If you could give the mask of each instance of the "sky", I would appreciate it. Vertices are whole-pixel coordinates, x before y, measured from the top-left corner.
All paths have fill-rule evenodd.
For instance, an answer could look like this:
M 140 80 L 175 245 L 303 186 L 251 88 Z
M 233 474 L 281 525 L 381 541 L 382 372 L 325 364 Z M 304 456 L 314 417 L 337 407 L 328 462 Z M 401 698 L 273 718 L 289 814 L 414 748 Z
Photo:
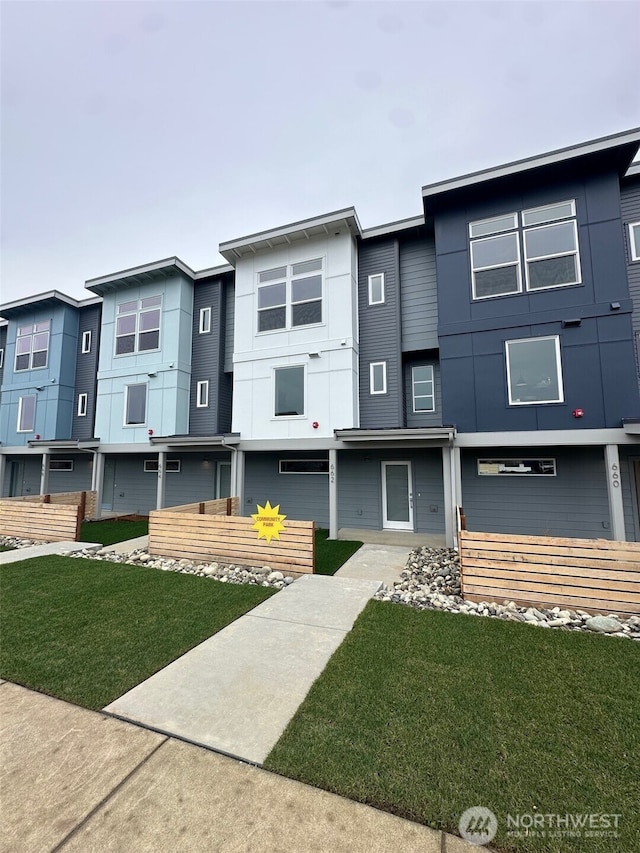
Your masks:
M 1 92 L 0 159 L 0 303 L 55 289 L 79 299 L 93 295 L 83 287 L 88 279 L 175 255 L 197 271 L 224 262 L 216 249 L 221 242 L 354 205 L 364 228 L 420 214 L 422 185 L 640 126 L 640 2 L 566 0 L 493 2 L 379 2 L 328 0 L 204 2 L 5 1 L 0 3 Z

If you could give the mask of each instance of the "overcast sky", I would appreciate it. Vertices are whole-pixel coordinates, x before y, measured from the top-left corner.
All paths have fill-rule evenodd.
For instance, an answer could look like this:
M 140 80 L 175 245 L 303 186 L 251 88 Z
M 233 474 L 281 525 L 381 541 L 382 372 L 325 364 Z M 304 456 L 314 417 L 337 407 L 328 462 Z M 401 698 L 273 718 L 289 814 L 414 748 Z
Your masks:
M 77 298 L 87 297 L 84 280 L 176 254 L 195 270 L 223 262 L 217 251 L 219 242 L 353 205 L 364 228 L 420 214 L 422 185 L 640 125 L 640 3 L 636 2 L 396 2 L 188 2 L 1 2 L 2 75 L 1 250 L 0 303 L 56 288 Z

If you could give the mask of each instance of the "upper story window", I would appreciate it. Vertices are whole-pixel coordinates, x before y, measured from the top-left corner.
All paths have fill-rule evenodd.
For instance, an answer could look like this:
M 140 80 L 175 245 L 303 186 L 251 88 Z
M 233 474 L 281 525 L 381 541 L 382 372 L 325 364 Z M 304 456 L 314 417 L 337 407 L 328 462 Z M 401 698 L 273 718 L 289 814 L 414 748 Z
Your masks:
M 386 373 L 387 363 L 383 361 L 384 362 L 378 362 L 370 363 L 370 395 L 387 394 L 387 378 Z
M 433 365 L 412 366 L 412 389 L 413 413 L 431 412 L 435 412 L 434 375 L 434 369 Z
M 143 425 L 146 421 L 147 384 L 134 384 L 125 386 L 125 411 L 124 426 L 132 426 Z
M 2 369 L 4 361 L 4 348 L 0 348 L 0 369 Z
M 199 334 L 203 334 L 210 333 L 211 329 L 211 307 L 205 307 L 200 309 L 199 316 Z
M 469 223 L 473 298 L 477 300 L 499 296 L 516 294 L 522 292 L 522 265 L 524 264 L 526 290 L 533 291 L 581 283 L 581 279 L 575 201 L 571 200 Z
M 640 261 L 640 222 L 638 223 L 629 223 L 629 230 L 630 254 L 631 261 Z
M 369 305 L 374 305 L 383 304 L 385 301 L 385 288 L 384 273 L 381 273 L 368 276 L 368 297 Z
M 116 327 L 116 342 L 115 355 L 121 355 L 158 349 L 160 332 L 161 296 L 154 296 L 122 303 L 117 306 Z
M 91 352 L 91 341 L 92 335 L 91 330 L 87 330 L 82 332 L 81 349 L 81 353 L 84 354 Z
M 196 400 L 196 404 L 197 408 L 206 408 L 209 404 L 209 381 L 207 380 L 197 381 Z
M 290 417 L 303 416 L 305 411 L 304 401 L 305 393 L 305 370 L 303 365 L 278 368 L 274 369 L 275 391 L 275 407 L 274 412 L 276 417 Z
M 322 323 L 323 262 L 321 258 L 258 272 L 258 332 L 263 332 Z
M 17 432 L 33 432 L 35 427 L 36 396 L 28 395 L 19 398 L 17 428 Z
M 509 405 L 523 405 L 553 403 L 560 403 L 564 401 L 560 347 L 559 336 L 544 337 L 505 341 Z
M 48 359 L 49 336 L 50 324 L 49 320 L 37 323 L 19 327 L 17 332 L 15 366 L 15 371 L 19 371 L 46 367 Z
M 79 394 L 78 393 L 77 408 L 77 417 L 84 417 L 87 415 L 88 405 L 88 394 L 84 392 Z

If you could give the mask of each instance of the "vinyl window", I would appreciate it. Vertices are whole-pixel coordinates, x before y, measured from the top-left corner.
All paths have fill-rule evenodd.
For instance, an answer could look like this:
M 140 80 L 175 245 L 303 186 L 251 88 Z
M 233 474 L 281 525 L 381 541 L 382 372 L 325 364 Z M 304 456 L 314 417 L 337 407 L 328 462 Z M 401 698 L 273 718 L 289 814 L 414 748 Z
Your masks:
M 560 341 L 558 336 L 543 337 L 506 341 L 505 348 L 507 371 L 508 397 L 510 405 L 522 405 L 560 403 L 564 401 L 561 363 Z
M 125 426 L 136 426 L 145 424 L 146 420 L 147 384 L 133 384 L 125 387 Z
M 35 427 L 36 397 L 31 395 L 19 397 L 17 425 L 17 432 L 33 432 Z
M 383 304 L 385 301 L 385 280 L 384 273 L 377 274 L 371 275 L 368 278 L 368 293 L 369 305 L 374 305 Z
M 323 276 L 323 259 L 314 259 L 259 272 L 257 301 L 258 311 L 257 332 L 265 332 L 318 324 L 322 322 Z
M 181 469 L 181 459 L 167 459 L 165 463 L 165 467 L 164 469 L 166 473 L 180 473 Z M 146 459 L 144 462 L 144 473 L 157 473 L 159 467 L 157 459 Z
M 200 308 L 199 317 L 199 334 L 203 334 L 210 333 L 211 329 L 211 307 Z
M 91 349 L 91 345 L 92 335 L 91 330 L 87 330 L 82 332 L 81 353 L 84 354 L 89 353 Z
M 290 366 L 292 367 L 275 368 L 274 373 L 275 397 L 275 407 L 274 412 L 276 417 L 288 417 L 303 416 L 305 412 L 304 400 L 305 394 L 305 375 L 304 366 Z
M 52 471 L 68 472 L 72 472 L 74 468 L 74 460 L 70 459 L 61 459 L 49 458 L 49 470 Z
M 197 381 L 196 404 L 197 408 L 206 408 L 209 404 L 209 380 Z
M 2 348 L 0 348 L 0 369 L 2 369 L 4 361 L 4 349 Z
M 387 390 L 387 379 L 386 374 L 387 362 L 375 362 L 370 364 L 370 394 L 375 395 L 386 394 Z
M 18 327 L 16 342 L 15 371 L 20 371 L 47 367 L 50 326 L 49 320 L 34 324 Z
M 279 462 L 279 474 L 328 474 L 329 470 L 329 464 L 328 459 L 289 459 L 285 460 L 281 459 Z
M 629 233 L 630 255 L 631 261 L 640 261 L 640 223 L 629 223 Z
M 518 458 L 516 459 L 477 459 L 477 472 L 479 476 L 556 476 L 556 459 L 526 459 Z
M 81 393 L 78 395 L 77 408 L 77 417 L 83 417 L 87 415 L 88 403 L 88 393 Z
M 435 412 L 434 375 L 434 369 L 433 365 L 422 365 L 412 367 L 412 391 L 413 413 Z
M 117 306 L 115 355 L 125 355 L 159 349 L 160 336 L 161 296 L 155 296 L 121 303 Z

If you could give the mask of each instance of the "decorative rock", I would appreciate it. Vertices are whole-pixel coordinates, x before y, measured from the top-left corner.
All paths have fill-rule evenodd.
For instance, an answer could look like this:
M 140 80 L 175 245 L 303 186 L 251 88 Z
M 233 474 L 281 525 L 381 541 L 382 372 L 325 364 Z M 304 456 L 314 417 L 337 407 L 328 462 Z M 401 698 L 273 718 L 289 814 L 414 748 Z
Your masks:
M 622 625 L 616 618 L 598 615 L 593 617 L 588 618 L 585 623 L 585 627 L 589 630 L 594 632 L 610 634 L 614 634 L 622 631 Z

